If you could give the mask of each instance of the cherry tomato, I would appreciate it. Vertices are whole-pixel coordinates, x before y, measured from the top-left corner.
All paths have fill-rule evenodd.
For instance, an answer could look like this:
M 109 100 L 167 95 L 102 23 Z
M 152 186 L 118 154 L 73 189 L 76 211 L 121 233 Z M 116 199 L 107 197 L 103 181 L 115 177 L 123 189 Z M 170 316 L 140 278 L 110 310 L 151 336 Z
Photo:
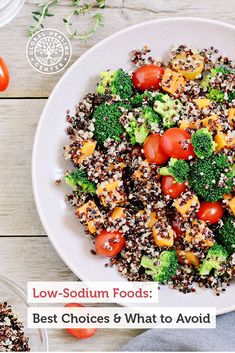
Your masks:
M 180 220 L 178 220 L 180 219 L 176 217 L 175 219 L 171 220 L 171 224 L 172 228 L 178 237 L 177 238 L 183 234 L 183 232 L 181 228 L 182 228 L 182 224 Z
M 215 202 L 203 202 L 200 206 L 200 208 L 197 214 L 197 218 L 201 219 L 199 220 L 207 221 L 211 224 L 217 223 L 222 217 L 224 212 L 224 211 L 219 201 Z
M 185 191 L 186 187 L 185 183 L 180 183 L 176 182 L 174 178 L 171 176 L 163 176 L 162 179 L 161 183 L 162 189 L 164 195 L 168 195 L 173 199 L 177 198 L 181 193 Z
M 117 231 L 111 232 L 106 231 L 105 229 L 101 231 L 101 233 L 96 237 L 95 241 L 95 245 L 97 253 L 102 256 L 107 257 L 111 257 L 115 256 L 124 248 L 125 244 L 125 238 L 123 234 Z
M 5 91 L 7 88 L 9 84 L 9 72 L 6 64 L 2 57 L 1 59 L 0 57 L 0 92 Z
M 67 332 L 74 336 L 75 337 L 81 339 L 89 338 L 93 336 L 96 332 L 96 329 L 94 328 L 88 328 L 90 329 L 82 328 L 66 328 Z M 66 307 L 84 307 L 84 305 L 76 303 L 69 303 L 64 306 Z
M 135 70 L 132 76 L 132 80 L 135 87 L 140 90 L 157 89 L 161 88 L 160 87 L 161 80 L 164 73 L 164 71 L 163 67 L 158 66 L 154 65 L 150 64 L 152 65 L 145 65 Z
M 161 136 L 162 135 L 155 133 L 157 134 L 152 134 L 148 136 L 144 143 L 143 150 L 144 148 L 144 154 L 146 158 L 150 163 L 154 163 L 159 165 L 165 163 L 167 160 L 168 162 L 169 157 L 163 150 L 160 146 Z
M 164 152 L 170 156 L 171 157 L 179 159 L 188 160 L 190 156 L 194 157 L 195 155 L 194 150 L 192 144 L 189 142 L 187 142 L 191 139 L 191 135 L 189 133 L 182 129 L 178 128 L 174 127 L 176 128 L 171 128 L 165 131 L 163 135 L 162 136 L 160 145 Z

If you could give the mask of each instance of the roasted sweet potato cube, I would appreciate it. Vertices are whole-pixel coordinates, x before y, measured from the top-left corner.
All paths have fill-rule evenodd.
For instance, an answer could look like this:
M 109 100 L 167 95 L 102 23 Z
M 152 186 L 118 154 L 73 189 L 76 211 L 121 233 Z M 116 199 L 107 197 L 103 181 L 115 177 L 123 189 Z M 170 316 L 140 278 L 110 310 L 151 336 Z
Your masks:
M 79 151 L 81 154 L 78 160 L 78 163 L 82 163 L 86 158 L 94 154 L 95 149 L 96 145 L 96 141 L 90 140 L 86 140 L 88 141 L 84 141 L 82 146 Z
M 212 115 L 214 116 L 210 116 L 201 120 L 202 126 L 207 128 L 211 131 L 215 131 L 218 132 L 222 130 L 222 125 L 220 123 L 217 115 Z
M 115 219 L 123 218 L 125 215 L 125 208 L 121 207 L 115 207 L 112 212 L 111 217 L 112 220 L 117 220 Z
M 227 194 L 223 196 L 223 197 L 226 202 L 226 204 L 230 213 L 235 216 L 235 196 L 232 196 L 231 194 Z
M 138 169 L 135 170 L 132 176 L 134 180 L 139 180 L 141 181 L 146 173 L 148 174 L 150 173 L 150 169 L 149 162 L 147 160 L 143 160 L 139 166 Z
M 166 225 L 165 227 L 160 226 L 160 228 L 157 223 L 157 225 L 153 227 L 152 232 L 153 230 L 153 236 L 155 244 L 160 247 L 172 247 L 174 243 L 174 232 L 170 225 Z
M 227 148 L 234 148 L 235 146 L 235 139 L 234 135 L 231 135 L 231 136 L 222 132 L 220 132 L 215 135 L 214 140 L 216 143 L 216 152 L 219 152 L 226 147 Z
M 200 220 L 194 220 L 191 224 L 186 230 L 185 237 L 186 242 L 190 243 L 194 245 L 201 245 L 206 247 L 210 247 L 214 245 L 215 242 L 212 231 L 208 228 L 205 222 Z
M 176 249 L 177 254 L 179 263 L 184 264 L 193 265 L 198 268 L 200 263 L 198 258 L 193 251 L 185 251 L 180 249 Z
M 185 85 L 185 78 L 181 74 L 174 71 L 167 67 L 162 78 L 162 82 L 161 86 L 163 90 L 169 93 L 174 96 L 178 97 L 179 96 L 181 92 L 183 92 Z
M 228 118 L 229 124 L 232 126 L 230 127 L 234 127 L 235 123 L 235 108 L 230 108 L 228 111 Z
M 174 201 L 173 205 L 176 209 L 182 216 L 183 218 L 187 218 L 188 217 L 194 212 L 196 212 L 200 205 L 199 201 L 196 195 L 192 193 L 189 191 L 178 198 Z
M 94 201 L 89 201 L 80 207 L 76 209 L 76 214 L 83 224 L 84 223 L 85 223 L 90 233 L 94 234 L 97 230 L 96 226 L 101 224 L 104 223 L 104 218 L 101 213 Z
M 99 197 L 100 201 L 105 207 L 109 205 L 114 206 L 117 204 L 122 203 L 126 200 L 126 196 L 122 188 L 123 182 L 121 180 L 117 180 L 112 179 L 103 182 L 97 185 L 97 196 Z

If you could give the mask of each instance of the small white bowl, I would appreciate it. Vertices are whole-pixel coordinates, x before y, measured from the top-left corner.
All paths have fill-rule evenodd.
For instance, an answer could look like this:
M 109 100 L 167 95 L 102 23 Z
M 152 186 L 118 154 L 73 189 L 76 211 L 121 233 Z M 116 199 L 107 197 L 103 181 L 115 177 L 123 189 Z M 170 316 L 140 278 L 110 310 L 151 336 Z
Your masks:
M 21 9 L 25 1 L 26 0 L 1 0 L 0 3 L 0 27 L 4 26 L 5 25 L 11 21 L 18 13 Z

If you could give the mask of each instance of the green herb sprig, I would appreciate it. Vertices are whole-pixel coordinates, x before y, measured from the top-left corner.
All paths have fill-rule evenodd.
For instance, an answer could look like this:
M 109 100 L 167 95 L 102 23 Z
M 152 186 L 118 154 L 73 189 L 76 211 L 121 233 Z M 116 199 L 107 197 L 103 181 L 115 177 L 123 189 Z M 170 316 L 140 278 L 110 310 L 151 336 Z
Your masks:
M 38 6 L 40 10 L 32 12 L 33 18 L 36 22 L 37 23 L 33 26 L 30 26 L 29 31 L 28 29 L 28 34 L 30 37 L 40 30 L 44 28 L 43 22 L 46 17 L 50 17 L 54 16 L 54 14 L 49 12 L 49 8 L 58 4 L 59 0 L 50 0 L 47 2 L 43 2 L 39 4 L 38 5 Z
M 101 25 L 102 27 L 104 22 L 103 17 L 101 13 L 97 13 L 94 15 L 92 15 L 93 23 L 91 27 L 88 31 L 84 33 L 80 33 L 73 28 L 72 18 L 75 16 L 88 15 L 92 14 L 92 11 L 97 8 L 102 9 L 106 7 L 106 0 L 97 0 L 92 3 L 83 3 L 79 0 L 71 0 L 72 9 L 67 16 L 62 19 L 65 25 L 68 36 L 72 39 L 86 40 L 90 38 L 97 30 Z M 33 18 L 37 23 L 33 26 L 29 26 L 28 35 L 31 36 L 44 27 L 43 23 L 45 18 L 54 16 L 54 13 L 49 12 L 49 8 L 58 4 L 60 0 L 49 0 L 38 5 L 41 11 L 36 11 L 32 12 Z

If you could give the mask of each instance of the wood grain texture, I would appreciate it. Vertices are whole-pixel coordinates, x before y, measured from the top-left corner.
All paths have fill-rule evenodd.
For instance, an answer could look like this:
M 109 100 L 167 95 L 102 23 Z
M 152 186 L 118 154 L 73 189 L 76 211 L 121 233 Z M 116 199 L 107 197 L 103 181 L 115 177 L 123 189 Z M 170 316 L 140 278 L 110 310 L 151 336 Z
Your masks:
M 12 237 L 0 237 L 0 247 L 1 251 L 0 264 L 1 272 L 10 278 L 21 286 L 26 291 L 27 281 L 45 280 L 52 281 L 76 281 L 76 277 L 71 272 L 63 263 L 52 247 L 47 238 L 38 238 L 32 237 L 28 238 Z M 100 329 L 95 336 L 88 340 L 77 340 L 72 337 L 64 330 L 48 330 L 50 350 L 55 351 L 110 351 L 119 350 L 121 346 L 128 342 L 131 338 L 142 332 L 141 330 L 118 330 Z
M 206 17 L 223 21 L 230 23 L 235 23 L 235 0 L 225 0 L 221 1 L 215 0 L 200 0 L 196 1 L 190 0 L 149 0 L 107 0 L 108 8 L 103 10 L 105 21 L 105 26 L 99 29 L 95 35 L 86 43 L 78 41 L 72 41 L 73 53 L 71 64 L 89 48 L 99 41 L 111 34 L 119 30 L 128 26 L 148 20 L 174 16 L 197 16 Z M 26 59 L 25 50 L 28 39 L 26 34 L 27 29 L 32 22 L 31 12 L 35 10 L 35 4 L 37 1 L 26 1 L 23 9 L 16 19 L 4 28 L 0 28 L 0 41 L 1 55 L 5 57 L 9 64 L 12 78 L 10 89 L 5 94 L 6 97 L 47 97 L 59 79 L 63 74 L 63 72 L 53 75 L 49 77 L 36 72 L 31 68 Z M 70 9 L 68 5 L 68 1 L 64 0 L 61 4 L 53 9 L 55 16 L 48 19 L 45 23 L 46 25 L 60 30 L 65 31 L 64 25 L 62 20 L 65 15 L 69 13 Z M 89 19 L 85 17 L 78 21 L 74 18 L 74 22 L 78 27 L 80 32 L 86 31 L 89 24 Z M 10 45 L 5 46 L 6 38 L 9 38 Z M 25 80 L 25 77 L 30 77 L 30 80 Z
M 33 141 L 37 123 L 46 100 L 42 99 L 35 100 L 23 99 L 1 99 L 0 102 L 0 163 L 1 167 L 0 184 L 1 199 L 0 204 L 0 235 L 41 235 L 45 234 L 38 217 L 33 198 L 31 176 L 31 158 Z

